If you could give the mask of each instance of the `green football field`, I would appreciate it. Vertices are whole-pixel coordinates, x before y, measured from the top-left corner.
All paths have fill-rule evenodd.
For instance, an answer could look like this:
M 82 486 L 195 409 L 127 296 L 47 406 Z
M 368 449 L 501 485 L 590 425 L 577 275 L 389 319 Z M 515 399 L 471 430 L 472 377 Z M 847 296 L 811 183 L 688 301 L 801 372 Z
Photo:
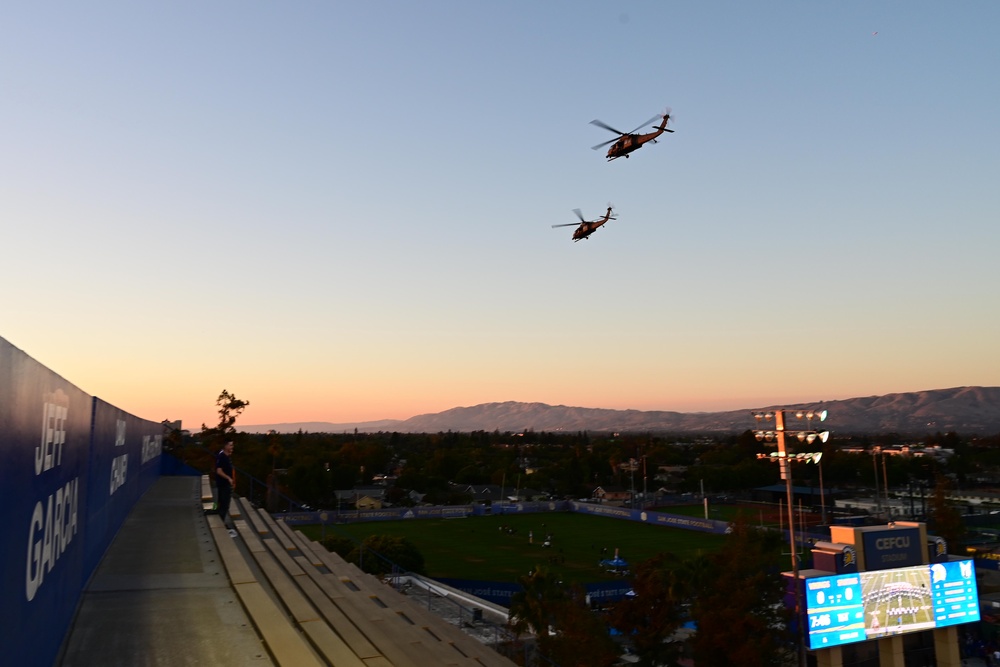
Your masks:
M 511 582 L 541 565 L 562 576 L 565 581 L 584 583 L 616 579 L 598 562 L 613 558 L 617 548 L 619 556 L 633 565 L 662 552 L 670 552 L 682 559 L 719 550 L 725 536 L 578 513 L 557 512 L 553 513 L 473 517 L 457 519 L 431 519 L 373 522 L 327 526 L 303 526 L 298 528 L 313 539 L 332 534 L 360 540 L 372 534 L 402 536 L 414 543 L 424 556 L 428 575 L 437 577 Z M 543 546 L 547 536 L 551 536 L 550 547 Z
M 869 572 L 862 574 L 862 592 L 867 636 L 870 638 L 934 628 L 933 596 L 931 590 L 930 570 L 925 567 L 917 568 L 911 567 L 890 570 Z

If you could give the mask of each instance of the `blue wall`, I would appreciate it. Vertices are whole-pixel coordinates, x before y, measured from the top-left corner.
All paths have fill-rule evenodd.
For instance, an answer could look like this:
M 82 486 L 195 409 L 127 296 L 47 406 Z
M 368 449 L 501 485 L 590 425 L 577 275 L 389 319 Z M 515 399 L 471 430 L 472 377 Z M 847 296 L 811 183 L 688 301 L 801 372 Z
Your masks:
M 87 394 L 0 337 L 0 530 L 3 536 L 0 550 L 0 639 L 5 664 L 49 666 L 54 662 L 85 586 L 133 505 L 160 474 L 163 425 L 135 417 Z

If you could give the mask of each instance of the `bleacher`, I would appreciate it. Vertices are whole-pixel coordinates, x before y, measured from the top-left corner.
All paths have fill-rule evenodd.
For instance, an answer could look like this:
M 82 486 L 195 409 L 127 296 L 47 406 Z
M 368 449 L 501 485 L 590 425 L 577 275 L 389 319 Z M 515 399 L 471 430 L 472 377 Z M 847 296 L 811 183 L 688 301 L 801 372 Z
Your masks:
M 444 665 L 490 667 L 511 667 L 513 662 L 379 580 L 260 509 L 253 508 L 244 498 L 234 498 L 231 515 L 239 537 L 233 539 L 218 515 L 208 515 L 210 529 L 232 586 L 276 664 L 286 666 L 333 665 L 337 667 L 422 667 Z

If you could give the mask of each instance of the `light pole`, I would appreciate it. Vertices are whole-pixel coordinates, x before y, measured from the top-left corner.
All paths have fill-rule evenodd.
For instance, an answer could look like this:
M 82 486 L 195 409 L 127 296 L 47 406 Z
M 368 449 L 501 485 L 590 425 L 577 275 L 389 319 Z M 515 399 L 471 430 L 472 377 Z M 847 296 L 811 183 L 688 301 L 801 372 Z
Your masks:
M 648 501 L 647 477 L 646 460 L 646 456 L 644 453 L 642 457 L 643 465 L 643 501 L 642 506 L 643 508 L 647 507 Z
M 821 498 L 821 517 L 822 523 L 825 527 L 827 524 L 827 518 L 823 480 L 822 465 L 819 459 L 816 462 L 819 469 L 819 479 Z
M 818 463 L 823 453 L 793 454 L 786 448 L 786 435 L 790 433 L 800 441 L 812 444 L 818 437 L 824 444 L 830 435 L 828 431 L 820 433 L 810 430 L 786 432 L 785 409 L 771 411 L 753 414 L 757 422 L 774 420 L 774 430 L 760 430 L 755 432 L 755 436 L 758 441 L 776 442 L 777 451 L 769 457 L 765 455 L 758 455 L 759 458 L 768 458 L 778 461 L 781 479 L 785 481 L 788 510 L 789 539 L 791 548 L 792 571 L 794 586 L 796 623 L 799 629 L 798 654 L 800 667 L 806 667 L 805 645 L 805 630 L 799 578 L 799 563 L 797 543 L 794 530 L 794 499 L 791 470 L 791 461 L 813 461 Z M 794 416 L 798 419 L 808 419 L 810 426 L 814 417 L 824 422 L 828 413 L 824 410 L 818 412 L 811 411 L 797 411 Z
M 881 495 L 879 489 L 878 469 L 876 457 L 881 448 L 875 445 L 872 450 L 873 471 L 875 484 L 876 508 L 876 515 L 881 515 Z
M 886 459 L 885 450 L 883 449 L 881 453 L 883 478 L 883 491 L 885 498 L 885 503 L 887 515 L 891 516 L 891 506 L 889 500 L 888 484 L 886 466 Z

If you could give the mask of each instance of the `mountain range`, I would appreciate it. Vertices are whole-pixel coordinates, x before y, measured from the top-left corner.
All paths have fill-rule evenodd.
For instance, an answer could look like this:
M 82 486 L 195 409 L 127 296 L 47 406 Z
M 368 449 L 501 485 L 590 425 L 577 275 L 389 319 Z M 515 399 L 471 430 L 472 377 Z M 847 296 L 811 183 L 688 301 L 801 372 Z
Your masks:
M 510 432 L 539 431 L 650 432 L 686 434 L 738 433 L 757 426 L 750 412 L 777 408 L 827 410 L 830 416 L 822 427 L 841 434 L 895 433 L 915 435 L 954 431 L 964 435 L 992 435 L 1000 433 L 1000 387 L 959 387 L 887 395 L 719 412 L 679 412 L 601 409 L 509 401 L 454 408 L 438 413 L 420 415 L 404 420 L 385 420 L 351 423 L 307 422 L 240 426 L 239 430 L 255 434 L 272 430 L 279 432 L 397 432 L 420 433 L 491 431 Z

